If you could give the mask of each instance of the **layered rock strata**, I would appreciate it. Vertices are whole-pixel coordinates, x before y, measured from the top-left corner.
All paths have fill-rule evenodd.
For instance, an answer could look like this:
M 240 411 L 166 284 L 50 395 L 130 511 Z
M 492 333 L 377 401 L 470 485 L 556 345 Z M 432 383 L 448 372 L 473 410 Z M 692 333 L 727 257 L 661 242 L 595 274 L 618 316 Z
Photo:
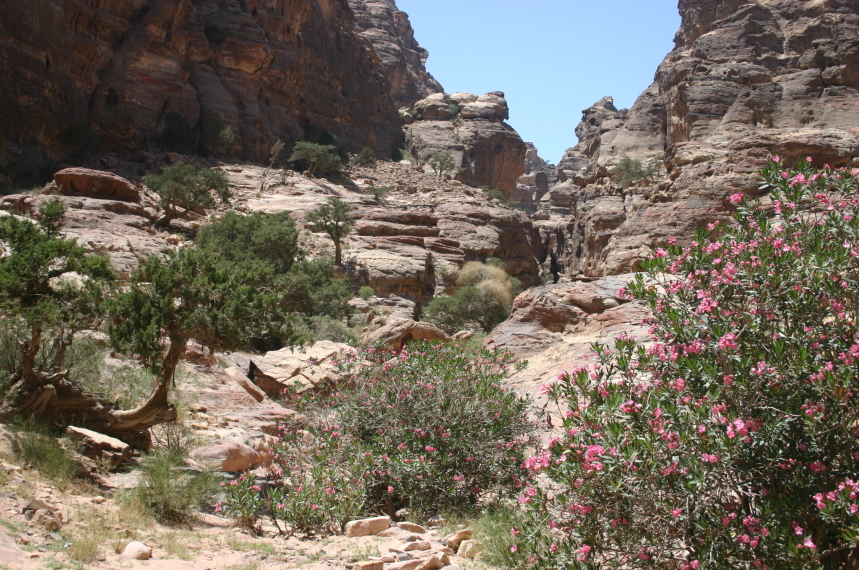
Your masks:
M 390 93 L 409 90 L 407 77 L 421 75 L 422 57 L 406 25 L 392 26 L 389 35 L 403 50 L 406 79 L 396 72 L 393 90 L 384 65 L 356 30 L 357 21 L 347 0 L 79 0 L 34 0 L 25 8 L 10 2 L 0 6 L 0 121 L 0 129 L 8 139 L 46 149 L 55 156 L 64 156 L 83 137 L 98 138 L 106 148 L 144 148 L 164 126 L 167 114 L 176 111 L 197 131 L 205 120 L 220 116 L 236 135 L 230 153 L 252 160 L 267 159 L 270 146 L 279 139 L 289 143 L 303 138 L 304 128 L 311 126 L 331 132 L 352 148 L 373 147 L 383 157 L 402 144 L 401 122 Z M 401 40 L 394 35 L 400 31 L 407 35 Z
M 450 172 L 458 180 L 473 187 L 484 186 L 499 190 L 506 198 L 517 200 L 516 191 L 517 178 L 524 173 L 527 147 L 517 132 L 504 121 L 510 117 L 506 100 L 502 92 L 491 92 L 479 97 L 470 93 L 436 93 L 417 102 L 411 109 L 404 112 L 406 143 L 409 150 L 427 171 L 432 171 L 427 162 L 432 155 L 447 152 L 452 155 L 458 172 Z
M 682 23 L 675 39 L 676 46 L 658 68 L 655 81 L 629 110 L 617 110 L 608 97 L 586 110 L 576 132 L 580 143 L 568 150 L 558 168 L 560 183 L 552 189 L 540 208 L 554 220 L 555 233 L 547 239 L 559 266 L 567 275 L 599 276 L 631 271 L 648 249 L 670 236 L 689 237 L 695 229 L 713 221 L 728 219 L 731 209 L 726 197 L 734 192 L 758 193 L 756 173 L 771 155 L 778 154 L 790 161 L 808 156 L 818 163 L 853 165 L 859 152 L 859 7 L 852 1 L 794 2 L 779 0 L 680 0 Z M 610 174 L 624 156 L 646 163 L 658 158 L 660 170 L 652 177 L 622 189 Z
M 389 92 L 396 107 L 411 107 L 415 102 L 428 96 L 433 93 L 442 92 L 444 88 L 424 69 L 429 53 L 417 43 L 407 14 L 397 9 L 394 0 L 349 0 L 349 4 L 356 17 L 356 31 L 372 50 L 375 54 L 374 61 L 378 63 L 390 84 Z

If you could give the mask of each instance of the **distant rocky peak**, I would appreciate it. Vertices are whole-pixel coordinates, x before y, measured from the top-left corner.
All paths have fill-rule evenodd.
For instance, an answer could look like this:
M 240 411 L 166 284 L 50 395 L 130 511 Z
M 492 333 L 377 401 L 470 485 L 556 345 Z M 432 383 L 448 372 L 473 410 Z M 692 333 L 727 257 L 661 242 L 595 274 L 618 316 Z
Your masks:
M 349 0 L 349 5 L 354 13 L 357 21 L 355 30 L 374 54 L 374 58 L 390 82 L 390 94 L 397 107 L 410 107 L 417 101 L 433 93 L 444 91 L 442 87 L 424 67 L 429 54 L 416 40 L 407 14 L 398 9 L 394 0 Z

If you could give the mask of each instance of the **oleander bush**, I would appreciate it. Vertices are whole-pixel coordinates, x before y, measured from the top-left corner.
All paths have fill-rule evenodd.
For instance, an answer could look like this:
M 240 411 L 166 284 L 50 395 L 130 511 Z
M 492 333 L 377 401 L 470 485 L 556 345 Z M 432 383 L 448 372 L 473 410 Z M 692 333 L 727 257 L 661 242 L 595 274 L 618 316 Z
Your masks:
M 335 393 L 310 397 L 287 394 L 291 406 L 306 416 L 304 425 L 282 425 L 278 440 L 271 451 L 276 481 L 268 490 L 244 482 L 226 486 L 227 497 L 220 508 L 242 520 L 252 519 L 266 509 L 285 531 L 338 531 L 347 520 L 376 512 L 392 514 L 401 508 L 424 514 L 472 511 L 485 496 L 495 500 L 515 496 L 524 484 L 519 466 L 531 447 L 534 426 L 528 418 L 529 400 L 502 386 L 501 381 L 515 368 L 512 355 L 498 350 L 464 351 L 458 344 L 416 342 L 398 352 L 382 347 L 360 348 L 341 355 L 337 365 L 342 378 Z
M 527 488 L 518 500 L 529 510 L 529 524 L 513 529 L 509 548 L 521 568 L 829 569 L 855 567 L 859 540 L 859 443 L 859 334 L 857 328 L 859 261 L 859 169 L 812 168 L 809 159 L 785 169 L 777 156 L 760 174 L 771 204 L 739 194 L 729 197 L 736 208 L 733 225 L 713 224 L 683 247 L 674 240 L 655 251 L 627 293 L 652 307 L 651 346 L 621 336 L 611 345 L 595 345 L 595 363 L 563 375 L 545 390 L 558 405 L 564 428 L 544 451 L 527 459 L 523 466 L 547 484 Z

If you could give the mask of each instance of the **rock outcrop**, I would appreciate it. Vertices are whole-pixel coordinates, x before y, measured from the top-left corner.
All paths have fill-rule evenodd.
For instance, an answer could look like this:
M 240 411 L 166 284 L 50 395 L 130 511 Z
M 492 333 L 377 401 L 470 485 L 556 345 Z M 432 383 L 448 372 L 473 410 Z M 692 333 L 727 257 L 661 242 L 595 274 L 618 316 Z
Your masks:
M 649 246 L 657 245 L 670 236 L 687 237 L 699 226 L 728 218 L 731 210 L 726 196 L 737 192 L 758 193 L 756 173 L 771 155 L 780 154 L 789 162 L 809 155 L 815 162 L 839 165 L 855 164 L 859 149 L 859 90 L 859 7 L 853 1 L 791 2 L 775 0 L 680 0 L 682 23 L 675 39 L 676 46 L 659 67 L 654 82 L 628 111 L 615 109 L 611 98 L 604 98 L 585 111 L 576 132 L 580 143 L 567 151 L 557 170 L 561 183 L 552 189 L 541 210 L 553 220 L 554 232 L 541 230 L 560 270 L 570 275 L 600 276 L 632 271 Z M 611 171 L 624 156 L 644 162 L 660 159 L 660 170 L 652 177 L 623 189 L 611 177 Z
M 502 92 L 491 92 L 479 97 L 469 93 L 436 93 L 417 102 L 412 109 L 405 112 L 406 145 L 419 162 L 428 171 L 432 171 L 426 161 L 434 154 L 448 152 L 453 156 L 456 167 L 460 169 L 455 178 L 468 185 L 476 187 L 485 185 L 498 190 L 508 199 L 515 198 L 517 178 L 524 172 L 527 147 L 515 130 L 504 122 L 509 116 L 507 103 Z
M 64 156 L 83 138 L 99 139 L 106 148 L 143 148 L 164 128 L 167 115 L 174 111 L 182 115 L 197 133 L 205 121 L 220 116 L 236 135 L 230 154 L 254 160 L 265 159 L 273 142 L 280 139 L 288 143 L 304 138 L 304 129 L 311 126 L 331 132 L 353 148 L 372 147 L 383 157 L 401 145 L 400 119 L 390 93 L 408 89 L 406 80 L 393 68 L 397 87 L 393 89 L 385 73 L 389 58 L 380 58 L 368 47 L 347 0 L 123 0 L 66 2 L 61 0 L 33 0 L 25 9 L 11 2 L 0 5 L 0 114 L 0 129 L 8 139 L 49 150 L 53 156 Z M 406 76 L 422 74 L 422 54 L 401 16 L 393 16 L 398 23 L 385 32 L 402 49 Z
M 429 53 L 417 43 L 407 14 L 397 9 L 394 0 L 349 0 L 349 4 L 355 14 L 357 22 L 355 30 L 374 52 L 376 60 L 390 84 L 390 94 L 396 107 L 411 107 L 416 102 L 434 93 L 443 91 L 442 87 L 424 68 Z

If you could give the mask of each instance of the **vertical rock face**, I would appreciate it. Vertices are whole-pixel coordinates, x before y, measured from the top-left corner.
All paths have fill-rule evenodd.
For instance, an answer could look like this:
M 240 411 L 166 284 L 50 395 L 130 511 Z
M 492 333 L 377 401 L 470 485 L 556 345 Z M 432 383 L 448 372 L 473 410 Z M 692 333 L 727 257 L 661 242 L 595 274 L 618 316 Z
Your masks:
M 355 14 L 357 22 L 355 30 L 365 41 L 375 54 L 374 60 L 378 63 L 390 83 L 390 94 L 396 107 L 411 107 L 415 102 L 428 96 L 433 93 L 442 92 L 443 88 L 424 68 L 429 53 L 417 43 L 407 14 L 397 9 L 394 0 L 349 0 L 349 4 Z
M 681 0 L 678 4 L 683 23 L 675 38 L 676 46 L 658 68 L 654 84 L 643 93 L 630 110 L 617 110 L 608 97 L 586 110 L 576 132 L 580 143 L 568 150 L 557 170 L 561 183 L 551 190 L 553 219 L 560 219 L 553 237 L 554 255 L 565 274 L 599 276 L 630 271 L 648 248 L 673 235 L 686 236 L 706 223 L 728 218 L 731 209 L 726 196 L 736 192 L 757 193 L 756 172 L 773 153 L 792 159 L 807 156 L 836 165 L 856 164 L 859 142 L 859 4 L 851 0 L 802 1 L 790 0 Z M 624 156 L 645 162 L 660 157 L 665 168 L 651 178 L 622 189 L 610 179 L 610 172 Z
M 474 187 L 485 185 L 498 190 L 507 198 L 516 198 L 516 180 L 524 172 L 527 147 L 515 130 L 503 121 L 510 117 L 506 100 L 502 92 L 491 92 L 479 97 L 470 93 L 436 93 L 417 102 L 412 109 L 405 112 L 407 146 L 422 165 L 434 154 L 448 151 L 453 156 L 457 167 L 461 168 L 455 179 Z
M 167 114 L 174 110 L 199 129 L 200 120 L 220 114 L 237 136 L 231 152 L 252 159 L 264 158 L 274 140 L 294 141 L 303 137 L 303 129 L 311 125 L 332 132 L 354 148 L 370 146 L 383 156 L 401 144 L 400 118 L 390 95 L 390 83 L 355 29 L 356 19 L 346 0 L 34 0 L 25 6 L 6 1 L 0 7 L 0 129 L 8 138 L 44 148 L 61 157 L 71 141 L 88 129 L 100 136 L 107 147 L 143 148 L 162 127 Z

